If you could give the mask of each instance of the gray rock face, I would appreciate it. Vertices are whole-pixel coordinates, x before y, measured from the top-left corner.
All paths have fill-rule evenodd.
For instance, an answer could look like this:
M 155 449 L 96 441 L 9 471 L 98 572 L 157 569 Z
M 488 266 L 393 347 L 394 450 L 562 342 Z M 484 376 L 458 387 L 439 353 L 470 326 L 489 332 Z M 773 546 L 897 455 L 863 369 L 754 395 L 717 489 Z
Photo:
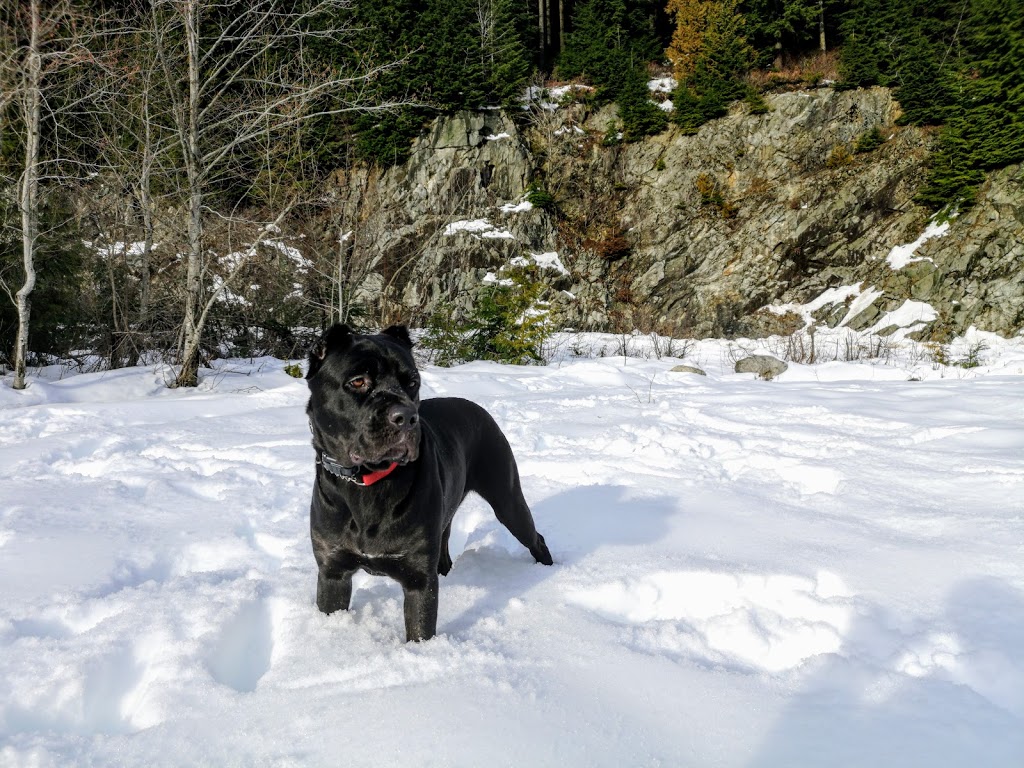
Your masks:
M 788 370 L 788 364 L 771 356 L 763 355 L 752 355 L 735 362 L 735 373 L 753 373 L 763 380 L 769 381 Z
M 333 227 L 353 233 L 345 259 L 356 299 L 381 316 L 415 321 L 442 307 L 458 312 L 471 306 L 483 277 L 516 256 L 557 251 L 570 277 L 551 276 L 564 325 L 605 330 L 656 330 L 686 336 L 756 336 L 790 332 L 806 324 L 802 311 L 765 312 L 766 305 L 803 305 L 822 296 L 812 314 L 816 323 L 884 331 L 885 314 L 912 300 L 934 309 L 915 327 L 923 338 L 960 333 L 971 325 L 1010 336 L 1024 329 L 1024 172 L 1019 165 L 991 174 L 974 209 L 953 219 L 947 231 L 920 244 L 909 262 L 895 268 L 887 259 L 893 248 L 917 241 L 928 223 L 928 213 L 912 200 L 925 175 L 933 133 L 894 125 L 900 109 L 886 88 L 840 92 L 826 88 L 768 96 L 769 113 L 751 116 L 742 105 L 690 136 L 673 128 L 637 143 L 606 146 L 602 140 L 617 117 L 613 106 L 589 114 L 583 105 L 513 119 L 502 112 L 465 113 L 438 121 L 416 142 L 410 161 L 383 173 L 361 169 L 336 178 Z M 533 179 L 554 198 L 557 214 L 519 205 Z M 856 138 L 878 126 L 888 140 L 872 153 L 852 154 Z

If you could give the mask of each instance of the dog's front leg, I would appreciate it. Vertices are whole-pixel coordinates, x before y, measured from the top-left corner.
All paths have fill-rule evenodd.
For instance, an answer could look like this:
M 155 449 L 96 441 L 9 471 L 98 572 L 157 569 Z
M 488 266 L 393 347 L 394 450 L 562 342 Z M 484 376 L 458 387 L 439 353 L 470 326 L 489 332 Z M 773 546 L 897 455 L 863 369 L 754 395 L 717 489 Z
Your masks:
M 438 575 L 436 570 L 417 579 L 412 583 L 403 583 L 404 601 L 404 612 L 407 642 L 427 640 L 435 635 L 438 609 Z
M 353 572 L 349 571 L 341 573 L 340 577 L 333 578 L 327 577 L 322 569 L 318 571 L 317 592 L 317 605 L 320 611 L 328 615 L 339 610 L 348 610 L 350 604 L 352 592 L 352 578 Z

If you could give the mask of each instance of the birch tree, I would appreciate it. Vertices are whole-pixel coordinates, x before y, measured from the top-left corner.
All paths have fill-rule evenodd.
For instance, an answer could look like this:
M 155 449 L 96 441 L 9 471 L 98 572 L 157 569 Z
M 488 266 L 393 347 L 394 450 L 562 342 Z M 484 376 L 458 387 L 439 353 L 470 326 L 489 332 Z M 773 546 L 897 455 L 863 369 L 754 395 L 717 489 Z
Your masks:
M 37 282 L 36 254 L 40 231 L 41 184 L 64 179 L 62 165 L 68 161 L 59 151 L 61 135 L 72 121 L 68 118 L 81 106 L 80 97 L 69 85 L 70 72 L 79 71 L 92 60 L 82 19 L 75 14 L 70 2 L 43 3 L 39 0 L 9 0 L 2 5 L 3 23 L 0 36 L 0 122 L 13 110 L 14 118 L 5 123 L 0 133 L 14 132 L 22 149 L 20 174 L 14 185 L 20 232 L 23 279 L 19 288 L 14 292 L 4 283 L 5 290 L 16 307 L 17 331 L 12 357 L 14 370 L 13 389 L 25 389 L 26 369 L 31 316 L 31 298 Z M 48 158 L 43 152 L 44 120 L 48 125 L 55 153 Z
M 395 64 L 329 66 L 317 61 L 312 48 L 319 39 L 336 46 L 347 37 L 348 0 L 320 0 L 306 4 L 277 0 L 258 0 L 249 4 L 225 4 L 210 0 L 149 0 L 149 26 L 164 88 L 169 97 L 168 116 L 174 146 L 161 149 L 179 159 L 182 170 L 178 187 L 185 245 L 184 301 L 177 386 L 197 386 L 203 330 L 213 302 L 229 281 L 212 284 L 212 258 L 207 241 L 207 219 L 224 212 L 217 210 L 216 193 L 230 183 L 258 180 L 247 153 L 257 142 L 298 130 L 311 119 L 350 112 L 389 109 L 401 104 L 375 102 L 372 85 L 375 78 Z M 257 251 L 259 237 L 239 252 L 229 274 L 235 275 Z M 275 221 L 283 218 L 280 211 L 271 214 Z

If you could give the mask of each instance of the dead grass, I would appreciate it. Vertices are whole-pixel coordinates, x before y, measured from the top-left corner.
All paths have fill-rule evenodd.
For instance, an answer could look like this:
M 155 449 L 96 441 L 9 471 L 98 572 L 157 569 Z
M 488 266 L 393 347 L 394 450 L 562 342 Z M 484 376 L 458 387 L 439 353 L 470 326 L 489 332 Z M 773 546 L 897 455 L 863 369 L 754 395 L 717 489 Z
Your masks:
M 778 65 L 765 70 L 754 70 L 748 76 L 748 80 L 753 87 L 760 91 L 765 91 L 782 89 L 786 90 L 817 87 L 829 81 L 834 82 L 839 81 L 839 55 L 837 50 L 824 52 L 818 51 L 792 56 L 784 56 Z

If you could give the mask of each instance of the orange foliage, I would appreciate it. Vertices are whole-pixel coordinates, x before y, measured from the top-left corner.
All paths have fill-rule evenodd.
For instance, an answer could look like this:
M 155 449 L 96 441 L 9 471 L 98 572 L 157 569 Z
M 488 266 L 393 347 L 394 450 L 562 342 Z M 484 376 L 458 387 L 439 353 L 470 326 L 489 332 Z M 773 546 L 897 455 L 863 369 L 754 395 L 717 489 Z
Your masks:
M 696 62 L 704 47 L 704 37 L 707 30 L 709 16 L 718 3 L 713 0 L 668 0 L 666 11 L 675 17 L 675 26 L 671 42 L 666 52 L 668 59 L 673 63 L 675 79 L 681 83 L 692 74 Z

